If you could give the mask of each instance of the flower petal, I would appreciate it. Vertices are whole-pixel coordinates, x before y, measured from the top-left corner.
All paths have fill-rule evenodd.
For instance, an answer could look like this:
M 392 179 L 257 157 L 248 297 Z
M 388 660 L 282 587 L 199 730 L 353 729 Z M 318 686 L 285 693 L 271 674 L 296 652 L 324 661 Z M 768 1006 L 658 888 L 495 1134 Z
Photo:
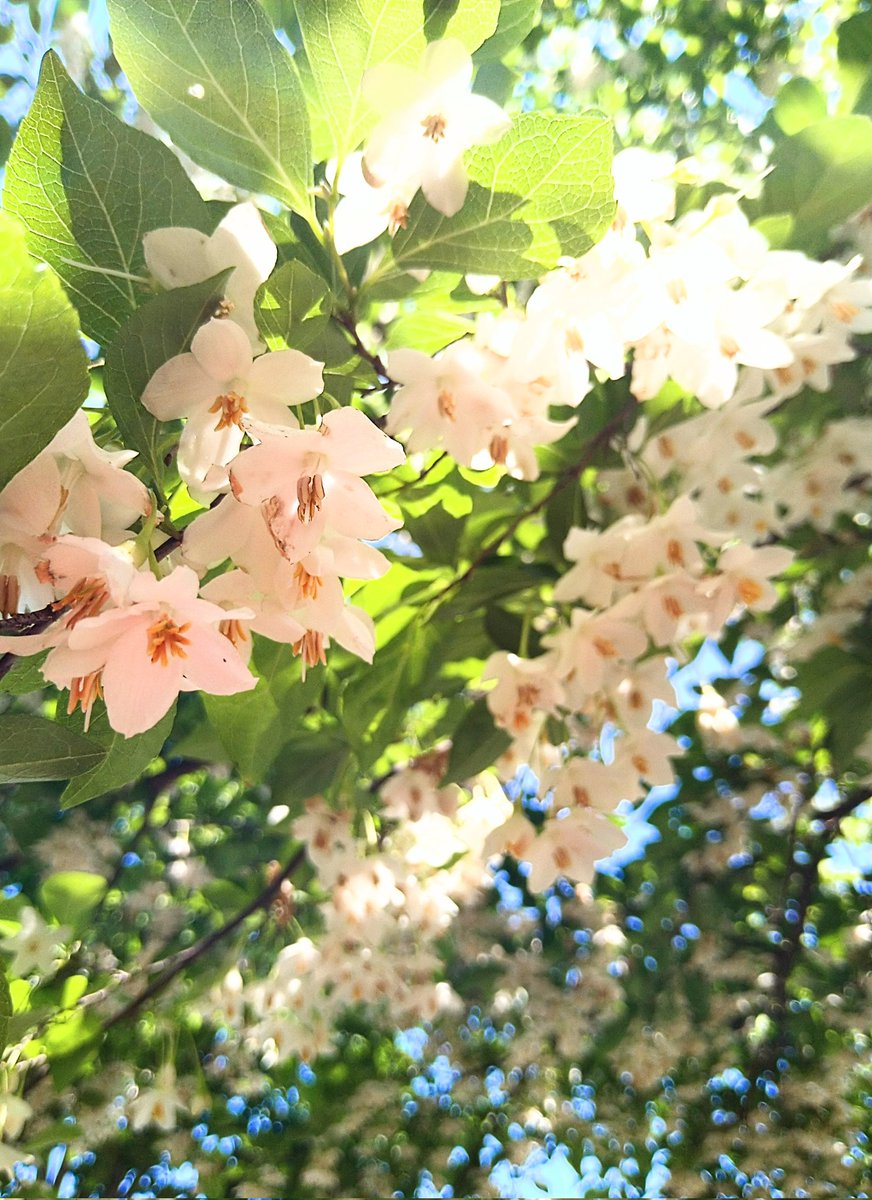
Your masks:
M 159 420 L 166 421 L 186 416 L 198 410 L 208 409 L 220 392 L 215 380 L 205 372 L 193 354 L 183 353 L 172 358 L 159 367 L 146 386 L 141 398 L 146 409 Z
M 256 416 L 255 407 L 261 398 L 279 402 L 284 405 L 297 404 L 313 399 L 323 391 L 323 364 L 294 349 L 266 353 L 255 359 L 250 370 L 247 396 L 250 412 Z
M 198 230 L 187 227 L 168 227 L 147 232 L 143 238 L 143 247 L 146 264 L 150 272 L 163 287 L 171 289 L 196 283 L 208 277 L 209 270 L 205 251 L 209 241 L 208 236 Z
M 227 383 L 239 377 L 246 378 L 252 366 L 251 344 L 247 334 L 238 324 L 226 318 L 218 319 L 212 318 L 197 331 L 191 343 L 191 351 L 205 372 L 218 382 Z

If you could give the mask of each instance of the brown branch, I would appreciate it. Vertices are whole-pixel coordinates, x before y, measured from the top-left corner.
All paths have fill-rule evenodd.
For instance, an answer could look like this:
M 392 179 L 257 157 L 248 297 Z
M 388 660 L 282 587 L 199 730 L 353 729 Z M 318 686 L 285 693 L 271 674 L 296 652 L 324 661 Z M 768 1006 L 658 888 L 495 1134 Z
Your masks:
M 381 381 L 384 381 L 382 386 L 388 386 L 396 388 L 398 384 L 391 378 L 385 365 L 378 353 L 369 350 L 360 338 L 354 319 L 350 314 L 342 313 L 334 313 L 334 318 L 349 336 L 358 354 L 372 366 Z
M 266 908 L 279 892 L 284 881 L 292 876 L 304 860 L 306 852 L 304 847 L 296 852 L 282 870 L 247 904 L 236 915 L 192 946 L 180 951 L 164 963 L 155 965 L 165 968 L 157 978 L 120 1010 L 106 1020 L 103 1025 L 104 1033 L 133 1015 L 148 1001 L 159 994 L 187 967 L 232 933 L 250 916 L 262 908 Z

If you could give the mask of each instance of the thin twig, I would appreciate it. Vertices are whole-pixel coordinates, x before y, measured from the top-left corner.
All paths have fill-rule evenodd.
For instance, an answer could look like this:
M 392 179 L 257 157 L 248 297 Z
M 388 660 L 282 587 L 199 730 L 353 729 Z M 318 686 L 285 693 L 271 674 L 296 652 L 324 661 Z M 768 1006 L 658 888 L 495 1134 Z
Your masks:
M 247 904 L 233 917 L 194 945 L 179 952 L 166 962 L 165 969 L 153 982 L 121 1009 L 106 1020 L 103 1025 L 103 1032 L 128 1019 L 148 1001 L 160 993 L 190 964 L 195 961 L 232 933 L 251 915 L 262 908 L 266 908 L 281 888 L 282 883 L 295 873 L 304 860 L 306 852 L 304 847 L 296 852 L 282 870 Z

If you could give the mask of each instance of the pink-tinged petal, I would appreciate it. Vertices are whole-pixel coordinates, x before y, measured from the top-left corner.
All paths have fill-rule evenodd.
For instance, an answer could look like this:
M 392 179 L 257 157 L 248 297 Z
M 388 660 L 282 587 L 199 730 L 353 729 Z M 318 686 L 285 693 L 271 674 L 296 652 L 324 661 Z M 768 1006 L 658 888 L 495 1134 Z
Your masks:
M 345 610 L 340 621 L 332 628 L 330 636 L 344 648 L 369 663 L 373 661 L 375 650 L 375 629 L 371 616 L 358 606 L 348 605 Z
M 16 474 L 0 494 L 0 520 L 5 524 L 8 519 L 26 533 L 39 536 L 48 532 L 59 514 L 63 501 L 63 493 L 58 465 L 52 455 L 43 453 Z
M 141 398 L 146 409 L 159 420 L 166 421 L 184 417 L 198 410 L 208 409 L 220 393 L 220 389 L 215 380 L 204 371 L 192 353 L 184 353 L 170 359 L 158 369 L 149 381 Z
M 141 606 L 110 609 L 93 617 L 88 617 L 78 621 L 68 633 L 67 643 L 72 651 L 89 651 L 95 648 L 100 649 L 103 657 L 107 654 L 110 643 L 125 634 L 128 629 L 148 621 L 148 611 Z M 136 579 L 131 584 L 131 591 L 135 585 Z
M 263 519 L 275 545 L 283 556 L 290 562 L 297 562 L 304 557 L 319 543 L 327 518 L 327 506 L 325 501 L 308 522 L 300 521 L 296 505 L 292 508 L 285 504 L 280 497 L 276 496 L 264 501 L 261 510 Z
M 236 501 L 233 496 L 227 496 L 215 507 L 198 516 L 185 530 L 182 545 L 182 556 L 201 571 L 219 564 L 228 558 L 234 559 L 243 547 L 252 545 L 258 531 L 265 530 L 259 509 Z
M 465 47 L 457 38 L 443 38 L 429 43 L 422 57 L 421 64 L 421 72 L 426 78 L 428 89 L 450 82 L 453 90 L 468 89 L 471 83 L 473 68 L 472 59 Z M 398 98 L 395 94 L 394 103 L 398 103 Z
M 87 537 L 98 538 L 102 531 L 103 521 L 99 494 L 95 488 L 87 485 L 86 477 L 73 486 L 64 509 L 63 528 L 68 532 Z
M 28 635 L 10 636 L 0 636 L 0 654 L 12 654 L 18 657 L 24 657 L 39 653 L 43 650 L 53 645 L 55 641 L 63 637 L 63 631 L 54 626 L 42 633 Z
M 170 227 L 147 232 L 143 238 L 143 247 L 146 264 L 150 272 L 163 287 L 171 289 L 189 285 L 207 278 L 209 274 L 206 259 L 206 247 L 209 240 L 207 235 L 195 229 L 186 227 Z
M 323 439 L 323 451 L 328 457 L 332 469 L 362 475 L 389 470 L 402 464 L 405 460 L 405 454 L 401 445 L 386 435 L 360 411 L 348 406 L 330 412 L 323 418 L 320 428 Z
M 322 513 L 326 508 L 328 524 L 340 533 L 350 537 L 376 540 L 401 527 L 403 520 L 390 517 L 366 483 L 358 477 L 349 473 L 338 473 L 325 479 L 326 498 L 322 505 Z
M 251 415 L 258 416 L 257 407 L 262 400 L 276 401 L 285 405 L 301 403 L 313 399 L 323 391 L 323 364 L 294 349 L 263 354 L 255 360 L 250 370 L 247 398 Z
M 427 201 L 438 211 L 447 217 L 452 217 L 462 208 L 468 189 L 468 180 L 461 153 L 450 161 L 428 162 L 422 180 L 422 190 Z
M 185 691 L 201 690 L 214 695 L 229 695 L 253 689 L 258 681 L 248 669 L 231 641 L 217 630 L 203 627 L 194 627 L 189 631 L 190 643 L 186 648 L 185 658 L 181 660 L 182 676 L 180 686 Z
M 102 667 L 106 657 L 106 647 L 101 643 L 84 650 L 74 650 L 65 645 L 60 645 L 51 650 L 44 663 L 40 669 L 45 679 L 59 688 L 68 688 L 73 679 L 86 677 Z
M 287 496 L 288 502 L 295 495 L 296 481 L 302 475 L 305 461 L 311 452 L 310 439 L 304 431 L 291 431 L 291 436 L 286 438 L 270 437 L 240 453 L 231 465 L 230 474 L 234 495 L 244 504 L 257 505 L 275 495 Z
M 131 599 L 144 604 L 163 605 L 170 607 L 185 605 L 198 599 L 199 579 L 195 571 L 187 565 L 176 566 L 166 577 L 158 579 L 148 571 L 140 571 L 132 582 L 130 590 Z
M 128 738 L 152 728 L 168 711 L 181 688 L 184 659 L 171 653 L 164 662 L 159 659 L 153 662 L 148 652 L 148 625 L 143 622 L 119 639 L 114 645 L 103 669 L 102 679 L 103 695 L 111 728 Z
M 205 414 L 193 416 L 187 422 L 180 438 L 177 463 L 181 477 L 189 485 L 202 485 L 213 466 L 227 466 L 238 454 L 243 434 L 242 428 L 232 423 L 221 429 L 215 429 L 216 415 L 206 412 Z
M 191 352 L 205 372 L 214 380 L 222 384 L 228 384 L 239 378 L 246 378 L 252 366 L 251 344 L 248 335 L 238 324 L 227 318 L 211 318 L 195 334 L 191 344 Z
M 354 579 L 374 579 L 382 577 L 389 569 L 390 565 L 389 561 L 379 550 L 356 539 L 347 538 L 337 534 L 329 538 L 329 549 L 332 553 L 334 571 L 341 576 Z

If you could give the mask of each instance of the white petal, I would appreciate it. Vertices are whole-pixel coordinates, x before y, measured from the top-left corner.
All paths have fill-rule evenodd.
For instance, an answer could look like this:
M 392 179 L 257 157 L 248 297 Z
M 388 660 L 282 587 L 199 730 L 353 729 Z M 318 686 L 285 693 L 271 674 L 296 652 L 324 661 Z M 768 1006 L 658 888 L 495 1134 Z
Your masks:
M 164 288 L 175 288 L 192 284 L 205 279 L 210 274 L 206 253 L 206 248 L 209 240 L 206 234 L 189 227 L 170 227 L 147 232 L 143 238 L 143 247 L 146 264 L 150 272 Z
M 255 360 L 249 373 L 249 386 L 247 394 L 250 412 L 256 416 L 254 408 L 260 397 L 287 405 L 300 403 L 313 399 L 323 391 L 323 364 L 297 350 L 289 349 L 282 351 L 275 351 L 262 355 Z M 264 415 L 263 419 L 270 419 Z
M 246 332 L 236 323 L 228 319 L 218 319 L 212 318 L 197 331 L 191 343 L 191 351 L 205 372 L 218 382 L 227 383 L 235 378 L 247 376 L 252 364 L 252 358 L 250 340 Z
M 444 38 L 429 43 L 421 59 L 421 71 L 425 76 L 428 87 L 443 85 L 449 81 L 459 90 L 464 89 L 468 90 L 472 79 L 472 58 L 462 43 L 457 38 Z
M 434 163 L 431 159 L 426 165 L 422 181 L 422 190 L 427 201 L 438 211 L 447 217 L 453 216 L 462 208 L 468 189 L 468 181 L 462 155 L 462 153 L 449 162 Z
M 216 381 L 205 372 L 192 353 L 186 353 L 172 358 L 158 369 L 149 381 L 142 396 L 142 402 L 149 412 L 159 420 L 166 421 L 186 416 L 193 412 L 210 406 L 220 392 Z

